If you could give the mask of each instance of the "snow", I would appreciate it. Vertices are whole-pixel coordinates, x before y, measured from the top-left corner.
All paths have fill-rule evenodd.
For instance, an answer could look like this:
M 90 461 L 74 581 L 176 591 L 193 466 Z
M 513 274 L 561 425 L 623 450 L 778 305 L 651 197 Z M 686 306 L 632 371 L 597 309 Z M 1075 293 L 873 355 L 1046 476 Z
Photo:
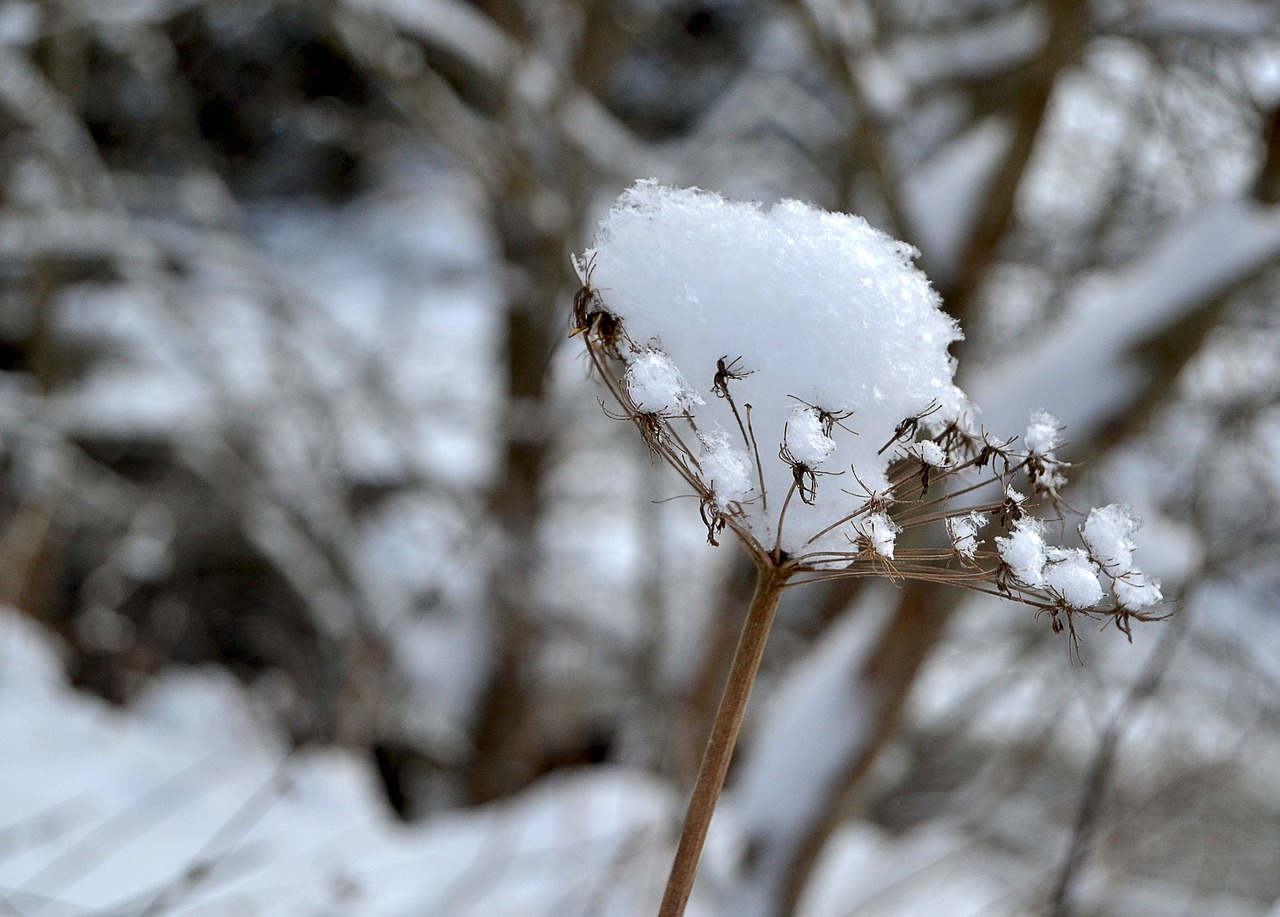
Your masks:
M 1129 611 L 1139 611 L 1158 604 L 1164 600 L 1160 581 L 1143 573 L 1134 563 L 1133 556 L 1136 546 L 1132 538 L 1133 533 L 1142 526 L 1142 520 L 1128 505 L 1110 504 L 1090 511 L 1086 520 L 1080 527 L 1081 536 L 1093 561 L 1113 579 L 1112 589 L 1118 604 Z
M 1045 550 L 1046 561 L 1043 568 L 1043 581 L 1045 586 L 1071 608 L 1081 609 L 1090 608 L 1102 600 L 1104 594 L 1097 573 L 1084 550 L 1050 547 Z
M 1009 569 L 1020 584 L 1030 587 L 1041 586 L 1044 581 L 1044 570 L 1046 562 L 1046 547 L 1042 534 L 1043 524 L 1031 517 L 1025 516 L 1016 522 L 1010 535 L 997 537 L 995 541 L 1000 558 Z
M 664 415 L 682 414 L 703 401 L 691 390 L 680 371 L 665 354 L 656 350 L 647 350 L 631 356 L 624 381 L 628 394 L 639 411 Z
M 1087 553 L 1081 549 L 1050 546 L 1044 540 L 1044 522 L 1025 515 L 1014 524 L 1012 532 L 1007 536 L 995 537 L 997 551 L 1002 561 L 1019 584 L 1026 587 L 1043 587 L 1069 607 L 1082 609 L 1094 606 L 1103 598 L 1104 593 L 1096 570 Z
M 971 235 L 977 215 L 999 166 L 1003 163 L 1012 138 L 1012 132 L 1007 120 L 993 117 L 986 120 L 949 143 L 902 182 L 902 205 L 908 217 L 913 239 L 919 242 L 924 265 L 936 281 L 949 286 L 958 279 L 965 247 Z
M 1061 430 L 1061 425 L 1053 415 L 1040 409 L 1032 414 L 1031 421 L 1024 434 L 1023 441 L 1028 452 L 1041 456 L 1051 457 L 1054 449 L 1061 444 L 1060 434 Z
M 953 80 L 977 80 L 1012 70 L 1035 54 L 1049 37 L 1050 26 L 1045 10 L 1037 6 L 1015 8 L 1014 12 L 986 17 L 952 31 L 929 32 L 924 30 L 899 39 L 892 44 L 889 53 L 891 59 L 915 87 Z
M 417 827 L 402 826 L 388 814 L 367 761 L 338 750 L 291 751 L 258 720 L 250 697 L 223 673 L 203 672 L 164 676 L 127 712 L 66 688 L 54 645 L 27 619 L 0 608 L 0 746 L 21 752 L 0 756 L 0 805 L 5 824 L 0 871 L 3 908 L 55 917 L 92 913 L 180 912 L 210 915 L 328 913 L 383 915 L 411 913 L 555 915 L 580 912 L 624 917 L 654 909 L 669 852 L 666 836 L 678 803 L 665 784 L 638 772 L 606 767 L 548 779 L 508 802 L 439 816 Z M 710 914 L 698 894 L 689 914 Z M 706 869 L 714 879 L 719 854 L 713 850 Z
M 411 0 L 345 0 L 353 7 L 383 15 L 395 22 L 397 26 L 434 48 L 440 48 L 475 67 L 486 77 L 496 80 L 514 68 L 513 60 L 516 55 L 514 44 L 491 19 L 460 0 L 434 0 L 430 3 L 422 3 Z
M 925 464 L 935 468 L 945 468 L 948 463 L 945 451 L 938 445 L 931 441 L 922 441 L 918 446 L 920 460 Z
M 872 513 L 857 522 L 854 527 L 859 537 L 859 541 L 866 544 L 867 549 L 879 556 L 889 560 L 893 559 L 896 537 L 901 530 L 897 524 L 885 513 Z
M 1207 3 L 1196 0 L 1149 0 L 1126 11 L 1126 27 L 1137 33 L 1162 38 L 1187 35 L 1200 38 L 1213 37 L 1228 37 L 1242 41 L 1252 39 L 1264 34 L 1273 34 L 1280 23 L 1274 5 L 1246 0 L 1217 0 Z
M 624 364 L 625 401 L 630 409 L 667 420 L 662 440 L 670 458 L 737 530 L 767 549 L 893 560 L 900 527 L 867 496 L 887 490 L 887 467 L 894 455 L 920 462 L 925 471 L 949 468 L 948 451 L 936 441 L 900 441 L 919 425 L 936 436 L 948 423 L 972 427 L 978 410 L 952 382 L 955 365 L 947 350 L 960 331 L 940 310 L 938 296 L 911 262 L 917 251 L 878 232 L 858 217 L 828 213 L 791 200 L 767 210 L 756 204 L 732 202 L 710 192 L 666 187 L 648 179 L 625 191 L 601 222 L 594 246 L 575 262 L 589 305 L 576 320 L 590 326 L 591 343 Z M 1023 588 L 1048 590 L 1048 599 L 1076 609 L 1094 607 L 1105 595 L 1094 561 L 1080 548 L 1047 547 L 1042 523 L 1026 516 L 994 542 L 1007 574 Z M 1032 413 L 1023 436 L 1030 487 L 1057 507 L 1066 481 L 1054 452 L 1062 443 L 1063 424 L 1043 408 Z M 945 520 L 953 551 L 974 559 L 983 516 L 972 514 Z M 1149 604 L 1159 591 L 1157 582 L 1134 576 L 1120 588 L 1131 602 Z M 698 435 L 696 455 L 683 444 L 685 423 Z M 820 483 L 847 474 L 857 489 Z M 592 321 L 596 309 L 614 318 L 603 327 Z M 1006 486 L 1010 510 L 1025 499 Z M 1106 569 L 1112 579 L 1131 568 Z
M 1130 611 L 1140 611 L 1159 604 L 1164 600 L 1160 582 L 1137 569 L 1133 569 L 1113 580 L 1113 591 L 1119 606 Z
M 805 406 L 795 406 L 791 416 L 784 425 L 784 442 L 791 457 L 795 462 L 810 468 L 817 468 L 823 465 L 836 449 L 836 442 L 825 433 L 817 411 Z
M 715 495 L 718 506 L 723 510 L 731 503 L 745 500 L 755 486 L 750 458 L 746 453 L 732 445 L 728 434 L 721 429 L 700 433 L 701 451 L 699 457 L 699 463 L 704 479 Z
M 1009 865 L 986 851 L 977 850 L 965 828 L 940 817 L 906 832 L 890 831 L 864 821 L 844 821 L 821 852 L 812 879 L 801 901 L 800 913 L 808 917 L 976 917 L 1011 912 L 1006 905 L 1017 889 L 1011 889 Z
M 1150 376 L 1150 366 L 1133 354 L 1145 342 L 1223 293 L 1280 254 L 1280 208 L 1266 208 L 1246 200 L 1229 200 L 1209 207 L 1172 229 L 1145 257 L 1121 270 L 1097 273 L 1083 280 L 1068 295 L 1063 321 L 1021 346 L 1010 349 L 966 378 L 966 391 L 983 409 L 984 422 L 993 430 L 1011 429 L 1033 406 L 1027 402 L 1045 392 L 1054 392 L 1053 410 L 1073 436 L 1087 440 L 1106 421 L 1127 408 L 1131 399 Z
M 23 0 L 16 0 L 0 8 L 0 47 L 26 45 L 33 41 L 39 33 L 40 11 L 37 4 Z
M 595 243 L 579 263 L 593 265 L 591 280 L 608 310 L 621 318 L 629 337 L 643 352 L 662 350 L 704 403 L 689 398 L 691 419 L 698 429 L 729 429 L 743 453 L 754 453 L 727 399 L 710 397 L 720 359 L 742 370 L 726 384 L 739 412 L 750 403 L 752 427 L 762 460 L 766 498 L 745 506 L 744 523 L 761 543 L 773 541 L 776 513 L 793 482 L 793 467 L 777 453 L 784 443 L 793 461 L 811 469 L 826 464 L 846 475 L 851 467 L 868 488 L 884 489 L 890 455 L 878 453 L 903 419 L 939 404 L 935 424 L 958 416 L 966 401 L 953 383 L 954 364 L 946 348 L 961 335 L 954 321 L 940 310 L 938 295 L 910 261 L 918 252 L 876 230 L 859 217 L 822 211 L 797 201 L 784 201 L 767 210 L 757 204 L 728 201 L 713 192 L 670 188 L 647 179 L 626 190 L 601 222 Z M 784 550 L 797 550 L 815 533 L 856 510 L 862 501 L 835 486 L 823 488 L 811 507 L 793 499 L 780 543 Z M 826 535 L 831 545 L 845 544 L 843 532 Z
M 946 527 L 954 550 L 962 556 L 972 559 L 975 555 L 979 542 L 976 533 L 989 522 L 988 517 L 984 514 L 976 512 L 970 512 L 963 515 L 946 517 Z
M 1280 333 L 1270 329 L 1250 328 L 1216 328 L 1207 337 L 1201 350 L 1183 369 L 1178 378 L 1178 391 L 1193 401 L 1224 409 L 1240 403 L 1263 404 L 1280 400 Z
M 1081 528 L 1081 535 L 1092 557 L 1104 570 L 1115 571 L 1117 575 L 1132 568 L 1134 545 L 1131 535 L 1141 526 L 1142 521 L 1128 505 L 1113 504 L 1091 509 Z
M 182 871 L 189 850 L 221 850 L 208 844 L 214 827 L 227 824 L 242 802 L 274 775 L 279 762 L 292 790 L 273 801 L 268 821 L 227 849 L 233 852 L 189 902 L 198 912 L 309 913 L 392 911 L 400 913 L 649 913 L 640 900 L 618 902 L 612 892 L 629 893 L 616 870 L 601 865 L 607 860 L 645 863 L 646 848 L 631 845 L 630 839 L 665 833 L 678 815 L 661 784 L 610 768 L 542 784 L 504 805 L 437 817 L 421 828 L 401 829 L 383 814 L 365 764 L 342 753 L 285 753 L 278 740 L 253 714 L 253 699 L 233 684 L 203 672 L 162 679 L 135 709 L 114 710 L 62 689 L 63 676 L 55 659 L 33 648 L 36 642 L 3 630 L 0 642 L 0 740 L 10 752 L 0 763 L 6 772 L 0 811 L 6 811 L 3 855 L 19 850 L 22 862 L 0 864 L 1 909 L 7 909 L 9 896 L 70 853 L 94 847 L 74 819 L 82 796 L 92 805 L 101 825 L 129 829 L 99 831 L 98 864 L 79 862 L 75 887 L 46 879 L 44 888 L 56 893 L 54 901 L 14 901 L 25 912 L 60 913 L 84 907 L 101 913 L 126 895 L 119 886 L 137 874 L 149 888 Z M 394 389 L 409 396 L 395 402 L 432 411 L 450 405 L 411 439 L 408 462 L 391 446 L 405 425 L 399 417 L 388 419 L 386 407 L 365 399 L 343 399 L 335 417 L 337 468 L 397 482 L 393 475 L 421 470 L 432 492 L 459 490 L 466 503 L 478 503 L 471 488 L 485 485 L 494 466 L 488 444 L 499 424 L 521 422 L 520 431 L 540 436 L 553 427 L 564 435 L 553 450 L 553 481 L 583 463 L 575 437 L 574 416 L 558 404 L 534 413 L 528 404 L 513 405 L 510 417 L 493 414 L 492 379 L 500 380 L 487 342 L 501 341 L 502 325 L 473 319 L 501 298 L 481 290 L 447 290 L 416 303 L 412 286 L 382 290 L 377 280 L 383 268 L 305 242 L 292 247 L 296 282 L 322 300 L 351 337 L 319 352 L 311 324 L 287 328 L 281 337 L 298 343 L 303 360 L 317 357 L 344 368 L 368 363 L 373 370 L 388 365 L 407 372 L 394 372 Z M 415 610 L 414 598 L 440 587 L 465 592 L 459 580 L 477 573 L 454 561 L 463 553 L 471 563 L 492 553 L 479 534 L 453 544 L 443 529 L 460 526 L 438 522 L 441 509 L 417 500 L 394 515 L 380 509 L 365 531 L 353 534 L 357 580 L 394 580 L 392 603 L 357 583 L 370 602 L 379 631 L 391 636 L 389 650 L 416 683 L 405 704 L 430 724 L 428 749 L 434 754 L 450 730 L 464 743 L 470 694 L 483 682 L 484 634 L 465 614 L 443 614 L 437 606 Z M 920 874 L 935 855 L 955 855 L 990 826 L 1001 827 L 995 818 L 967 827 L 951 844 L 913 845 L 902 828 L 882 832 L 860 818 L 867 812 L 857 805 L 841 813 L 849 827 L 830 850 L 834 854 L 848 852 L 847 840 L 860 852 L 856 863 L 838 863 L 824 898 L 826 915 L 860 912 L 957 914 L 1016 908 L 1007 896 L 1007 872 L 968 860 L 941 877 Z M 572 478 L 574 499 L 594 506 L 553 510 L 563 515 L 580 514 L 574 538 L 589 549 L 578 550 L 579 580 L 606 597 L 599 603 L 602 620 L 617 622 L 621 605 L 645 603 L 625 587 L 659 567 L 682 604 L 676 610 L 690 621 L 707 603 L 686 593 L 685 567 L 663 564 L 663 553 L 691 567 L 684 544 L 671 544 L 666 530 L 643 517 L 654 529 L 655 550 L 631 530 L 632 506 L 648 507 L 628 471 L 612 475 L 625 462 L 612 452 L 606 454 L 605 474 L 578 474 Z M 955 258 L 972 227 L 973 202 L 979 202 L 1008 143 L 1004 121 L 992 118 L 947 148 L 926 167 L 936 182 L 921 181 L 911 211 L 944 241 L 936 247 L 924 232 L 916 231 L 928 266 L 936 250 L 949 245 Z M 847 708 L 855 702 L 815 692 L 816 714 L 778 713 L 783 739 L 795 741 L 789 761 L 778 748 L 773 782 L 760 785 L 775 805 L 776 819 L 761 826 L 766 833 L 776 822 L 784 839 L 791 824 L 787 803 L 802 807 L 813 800 L 805 780 L 811 773 L 840 766 L 829 744 L 844 745 L 860 740 L 865 728 Z M 398 9 L 397 20 L 428 19 L 428 53 L 456 44 L 468 59 L 485 63 L 484 71 L 519 83 L 521 95 L 549 105 L 552 100 L 551 70 L 537 61 L 512 67 L 514 45 L 463 2 L 417 3 L 412 0 L 355 1 L 361 9 Z M 84 393 L 71 393 L 84 415 L 77 429 L 124 420 L 126 433 L 147 428 L 168 432 L 176 419 L 206 422 L 212 400 L 203 385 L 188 392 L 183 373 L 141 378 L 132 371 L 97 377 Z M 701 471 L 720 508 L 758 498 L 752 457 L 730 416 L 721 409 L 718 422 L 703 425 L 695 447 Z M 244 402 L 228 405 L 228 419 L 260 416 L 243 412 L 244 404 L 269 404 L 279 391 L 267 387 L 263 368 L 289 364 L 253 348 L 263 329 L 244 328 L 217 341 L 215 360 L 225 365 L 229 390 Z M 573 121 L 570 137 L 597 162 L 620 170 L 617 122 L 585 94 L 571 96 L 553 113 L 558 121 Z M 843 474 L 845 478 L 822 478 L 822 501 L 850 483 L 851 450 L 862 444 L 851 432 L 836 427 L 829 438 L 824 432 L 788 446 L 818 467 Z M 124 563 L 135 578 L 148 578 L 169 562 L 163 525 L 125 541 Z M 478 221 L 409 218 L 381 228 L 387 238 L 414 240 L 408 229 L 430 227 L 455 239 Z M 1131 570 L 1111 586 L 1125 608 L 1159 599 L 1159 587 L 1137 570 Z M 631 394 L 648 409 L 678 413 L 686 391 L 670 379 L 650 383 L 650 405 L 639 382 Z M 610 631 L 591 622 L 592 661 L 618 656 L 631 666 L 630 645 L 613 639 L 625 626 Z M 991 679 L 991 662 L 1005 641 L 990 626 L 964 664 Z M 169 801 L 173 807 L 158 814 L 172 834 L 160 842 L 146 826 L 145 805 L 133 806 L 154 783 L 162 789 L 150 798 Z M 83 627 L 92 627 L 104 643 L 112 643 L 111 630 L 128 622 L 124 617 L 99 606 L 82 617 Z M 829 664 L 827 688 L 854 694 L 862 688 L 852 676 L 859 658 L 848 653 L 842 681 L 838 660 Z M 976 553 L 978 522 L 970 526 L 961 518 L 947 520 L 957 552 Z M 182 766 L 208 759 L 209 767 L 190 768 L 203 795 L 190 808 L 181 805 Z M 45 671 L 51 698 L 42 703 L 27 683 L 9 676 Z M 1075 581 L 1064 576 L 1058 588 L 1065 592 L 1089 589 L 1086 565 L 1074 554 Z M 773 464 L 778 445 L 793 438 L 774 423 L 760 452 Z M 555 524 L 548 523 L 538 538 L 558 542 L 551 556 L 563 571 L 567 554 Z M 796 636 L 783 627 L 778 669 L 786 666 L 798 649 Z M 233 302 L 213 296 L 196 311 L 225 317 Z M 849 890 L 874 895 L 891 882 L 897 883 L 896 898 L 869 902 Z M 482 274 L 496 278 L 506 275 L 493 252 L 483 261 Z M 1051 868 L 1057 860 L 1020 849 L 1036 871 Z M 941 793 L 925 800 L 933 825 L 943 820 Z M 968 55 L 973 65 L 1006 64 L 1000 54 Z M 24 816 L 31 801 L 47 805 L 11 831 L 9 819 Z M 675 652 L 694 656 L 699 641 L 677 637 L 668 644 L 685 644 Z M 599 680 L 570 683 L 570 692 L 598 693 Z M 115 883 L 111 895 L 99 898 L 87 892 L 94 882 Z M 591 907 L 594 894 L 577 892 L 592 884 L 606 887 L 600 907 Z M 552 619 L 552 628 L 568 630 L 580 622 L 569 615 Z M 437 271 L 440 257 L 416 258 L 421 272 Z M 760 379 L 732 385 L 740 408 L 747 402 L 742 394 Z M 20 263 L 30 255 L 25 241 L 8 241 Z M 581 828 L 605 810 L 599 835 Z M 758 800 L 746 806 L 757 822 L 768 805 Z M 867 438 L 859 413 L 843 422 Z M 918 443 L 912 447 L 926 463 L 934 444 Z M 999 703 L 1016 707 L 1015 692 L 999 691 Z M 973 764 L 972 751 L 952 762 L 957 770 Z M 822 426 L 819 414 L 790 405 L 776 412 L 786 420 L 786 410 L 808 412 Z M 42 176 L 33 176 L 25 186 L 38 197 Z M 11 4 L 38 18 L 38 4 Z M 568 485 L 558 483 L 554 496 L 564 505 Z M 1046 398 L 1049 392 L 1014 392 L 1020 398 Z M 463 524 L 477 530 L 475 512 L 467 510 Z M 469 609 L 466 601 L 443 602 L 446 609 Z M 799 390 L 786 392 L 820 404 L 818 397 Z M 790 719 L 798 719 L 809 731 L 784 728 Z M 13 720 L 30 715 L 34 724 L 20 729 Z M 871 780 L 858 789 L 879 794 L 880 786 Z M 877 61 L 886 72 L 900 66 L 897 60 Z M 1045 563 L 1065 556 L 1045 547 Z M 399 59 L 402 49 L 395 43 L 387 48 L 390 57 Z M 1031 887 L 1039 876 L 1021 877 L 1018 886 Z M 861 520 L 862 531 L 876 528 L 876 518 Z M 390 347 L 383 346 L 387 327 L 396 331 Z M 1192 704 L 1187 720 L 1207 717 Z M 1022 422 L 1029 402 L 1010 413 Z M 396 312 L 386 308 L 402 300 L 411 308 Z M 1000 628 L 1008 624 L 1010 608 L 1001 608 Z M 127 234 L 109 232 L 113 249 Z M 357 356 L 352 361 L 332 359 L 345 350 Z M 206 325 L 199 323 L 192 339 L 202 341 Z M 917 733 L 909 721 L 903 733 L 910 742 Z M 1212 244 L 1203 250 L 1211 260 L 1221 255 Z M 538 215 L 555 214 L 556 206 L 537 207 Z M 710 373 L 704 366 L 694 380 L 704 384 Z M 556 595 L 572 592 L 580 583 L 570 581 Z M 243 880 L 236 871 L 246 862 L 252 871 Z M 419 345 L 439 331 L 438 346 Z M 779 319 L 793 315 L 788 305 L 778 307 Z M 325 451 L 317 464 L 327 470 L 331 457 Z M 662 337 L 639 343 L 665 348 Z M 1042 703 L 1034 708 L 1042 719 L 1050 708 Z M 806 138 L 804 132 L 784 130 L 782 135 Z M 275 416 L 264 416 L 263 427 L 274 427 Z M 734 835 L 718 820 L 716 833 Z M 1093 334 L 1115 326 L 1097 322 Z M 1244 379 L 1257 378 L 1252 369 L 1242 369 Z M 1098 381 L 1087 377 L 1081 384 L 1098 388 Z M 602 526 L 588 513 L 609 517 Z M 378 711 L 392 721 L 401 712 Z M 1030 732 L 1021 728 L 1018 734 L 1024 745 Z M 421 246 L 405 244 L 406 257 Z M 1057 573 L 1057 566 L 1042 572 L 1046 579 Z M 893 539 L 888 539 L 886 556 L 893 556 Z M 89 304 L 101 314 L 102 298 Z M 345 380 L 328 378 L 339 391 Z M 398 352 L 394 360 L 382 361 L 388 351 Z M 79 761 L 80 773 L 71 773 L 70 764 Z M 885 759 L 902 751 L 891 745 Z M 768 419 L 757 406 L 756 421 Z M 317 401 L 334 393 L 323 388 Z M 995 52 L 1013 47 L 1001 41 Z M 906 125 L 891 124 L 893 135 Z M 651 174 L 647 167 L 628 174 Z M 995 885 L 984 897 L 982 885 Z M 807 278 L 797 288 L 808 292 Z M 1073 392 L 1069 383 L 1056 391 Z M 1122 341 L 1114 352 L 1126 354 Z M 59 802 L 54 790 L 68 794 Z M 1113 347 L 1103 334 L 1102 347 Z M 427 461 L 413 461 L 420 451 Z M 461 13 L 463 22 L 448 21 Z M 1236 864 L 1237 874 L 1249 866 Z
M 798 663 L 771 695 L 756 730 L 757 741 L 745 755 L 740 776 L 727 799 L 745 834 L 758 848 L 753 870 L 741 880 L 724 914 L 755 915 L 774 912 L 770 906 L 785 879 L 786 859 L 804 839 L 805 832 L 842 778 L 843 769 L 870 740 L 878 700 L 858 675 L 859 665 L 892 594 L 887 590 L 871 590 L 858 610 L 863 613 L 846 615 L 836 630 Z

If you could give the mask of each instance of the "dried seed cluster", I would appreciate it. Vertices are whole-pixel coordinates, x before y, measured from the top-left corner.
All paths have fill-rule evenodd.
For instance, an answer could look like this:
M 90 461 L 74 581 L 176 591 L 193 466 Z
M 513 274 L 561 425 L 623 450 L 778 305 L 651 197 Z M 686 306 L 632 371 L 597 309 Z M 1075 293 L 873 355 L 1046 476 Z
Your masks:
M 625 191 L 601 222 L 595 244 L 575 266 L 582 282 L 572 304 L 571 334 L 584 340 L 593 365 L 621 410 L 614 415 L 634 423 L 652 454 L 671 464 L 698 497 L 711 543 L 729 529 L 761 564 L 778 569 L 789 584 L 840 577 L 875 575 L 952 583 L 1027 603 L 1073 634 L 1076 615 L 1106 616 L 1127 633 L 1131 620 L 1149 618 L 1162 599 L 1158 584 L 1132 564 L 1131 536 L 1137 520 L 1111 506 L 1096 511 L 1083 523 L 1083 547 L 1056 546 L 1045 540 L 1052 521 L 1063 530 L 1069 509 L 1060 497 L 1069 465 L 1058 458 L 1063 432 L 1051 414 L 1036 412 L 1023 437 L 997 438 L 979 428 L 964 393 L 954 385 L 955 363 L 947 348 L 962 335 L 923 273 L 912 262 L 919 253 L 852 215 L 828 213 L 792 200 L 766 208 L 644 180 Z
M 703 401 L 680 369 L 652 342 L 637 344 L 591 283 L 588 265 L 575 304 L 572 334 L 583 336 L 592 365 L 622 410 L 609 415 L 635 424 L 651 453 L 675 469 L 700 499 L 700 513 L 712 545 L 727 528 L 761 561 L 789 568 L 793 583 L 872 575 L 943 582 L 1025 603 L 1047 617 L 1055 632 L 1068 632 L 1076 646 L 1075 617 L 1109 620 L 1131 637 L 1131 622 L 1158 619 L 1163 598 L 1158 582 L 1134 565 L 1132 535 L 1141 522 L 1128 508 L 1115 504 L 1091 510 L 1079 528 L 1084 548 L 1058 547 L 1044 540 L 1050 525 L 1071 511 L 1060 498 L 1067 465 L 1054 455 L 1061 432 L 1052 416 L 1038 411 L 1022 438 L 997 439 L 959 417 L 933 429 L 923 422 L 937 410 L 933 404 L 902 420 L 878 452 L 890 456 L 887 488 L 868 490 L 853 467 L 834 466 L 836 426 L 857 435 L 856 415 L 793 399 L 796 404 L 776 443 L 761 443 L 751 419 L 752 406 L 735 398 L 735 385 L 754 371 L 741 356 L 726 355 L 704 369 L 710 392 L 727 403 L 737 421 L 736 436 L 721 429 L 703 431 L 688 408 Z M 861 499 L 854 510 L 803 540 L 799 550 L 782 549 L 788 514 L 797 501 L 810 506 L 821 499 L 820 487 L 834 486 Z M 743 523 L 747 509 L 758 512 L 772 505 L 772 540 L 762 540 L 757 529 Z M 767 492 L 768 461 L 787 466 L 789 485 L 781 495 Z M 1030 514 L 1033 506 L 1049 510 L 1049 521 Z M 845 548 L 831 549 L 832 535 L 838 535 Z M 590 312 L 577 306 L 590 301 Z

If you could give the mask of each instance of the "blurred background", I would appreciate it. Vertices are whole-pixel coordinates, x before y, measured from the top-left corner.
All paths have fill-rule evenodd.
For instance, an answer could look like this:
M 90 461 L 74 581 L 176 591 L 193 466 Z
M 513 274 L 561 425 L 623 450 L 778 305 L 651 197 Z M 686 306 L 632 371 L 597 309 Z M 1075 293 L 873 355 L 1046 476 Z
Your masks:
M 767 202 L 791 197 L 858 214 L 921 249 L 921 264 L 965 329 L 958 376 L 994 433 L 1020 434 L 1030 411 L 1046 407 L 1066 424 L 1074 506 L 1129 501 L 1146 520 L 1137 562 L 1163 579 L 1174 617 L 1124 634 L 1081 626 L 1083 664 L 1026 608 L 943 589 L 872 583 L 793 592 L 781 612 L 689 913 L 708 917 L 904 915 L 1280 915 L 1280 7 L 1270 0 L 3 0 L 0 4 L 0 914 L 168 914 L 643 915 L 653 913 L 753 574 L 737 545 L 709 548 L 695 508 L 627 426 L 605 418 L 567 318 L 577 281 L 569 265 L 619 191 L 645 176 Z

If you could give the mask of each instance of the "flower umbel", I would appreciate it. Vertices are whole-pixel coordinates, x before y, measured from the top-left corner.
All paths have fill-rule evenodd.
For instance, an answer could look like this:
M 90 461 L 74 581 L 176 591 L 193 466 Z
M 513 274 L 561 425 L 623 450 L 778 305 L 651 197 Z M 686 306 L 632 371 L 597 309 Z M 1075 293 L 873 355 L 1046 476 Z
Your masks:
M 760 563 L 786 570 L 788 586 L 842 577 L 881 576 L 937 581 L 1003 596 L 1051 614 L 1109 616 L 1128 634 L 1130 619 L 1146 619 L 1162 598 L 1158 584 L 1132 564 L 1133 515 L 1115 506 L 1092 511 L 1081 528 L 1085 549 L 1052 546 L 1045 541 L 1046 523 L 1030 514 L 1039 499 L 1060 520 L 1066 464 L 1056 457 L 1063 431 L 1053 415 L 1037 410 L 1021 440 L 995 438 L 973 424 L 974 410 L 953 382 L 954 364 L 946 348 L 961 335 L 923 274 L 911 264 L 916 252 L 855 218 L 785 201 L 769 211 L 702 191 L 667 188 L 650 181 L 629 188 L 603 221 L 595 246 L 575 265 L 584 284 L 575 299 L 574 332 L 583 334 L 594 367 L 653 452 L 673 467 L 699 497 L 710 541 L 727 528 Z

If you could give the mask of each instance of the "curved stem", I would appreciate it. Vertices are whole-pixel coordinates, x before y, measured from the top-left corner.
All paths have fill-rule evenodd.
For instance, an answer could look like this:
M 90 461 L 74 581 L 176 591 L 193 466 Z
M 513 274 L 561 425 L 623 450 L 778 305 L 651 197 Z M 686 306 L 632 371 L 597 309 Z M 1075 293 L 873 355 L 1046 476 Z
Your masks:
M 696 780 L 670 874 L 659 912 L 659 917 L 682 917 L 693 886 L 698 864 L 715 807 L 724 783 L 738 734 L 780 597 L 791 571 L 758 562 L 756 586 Z

